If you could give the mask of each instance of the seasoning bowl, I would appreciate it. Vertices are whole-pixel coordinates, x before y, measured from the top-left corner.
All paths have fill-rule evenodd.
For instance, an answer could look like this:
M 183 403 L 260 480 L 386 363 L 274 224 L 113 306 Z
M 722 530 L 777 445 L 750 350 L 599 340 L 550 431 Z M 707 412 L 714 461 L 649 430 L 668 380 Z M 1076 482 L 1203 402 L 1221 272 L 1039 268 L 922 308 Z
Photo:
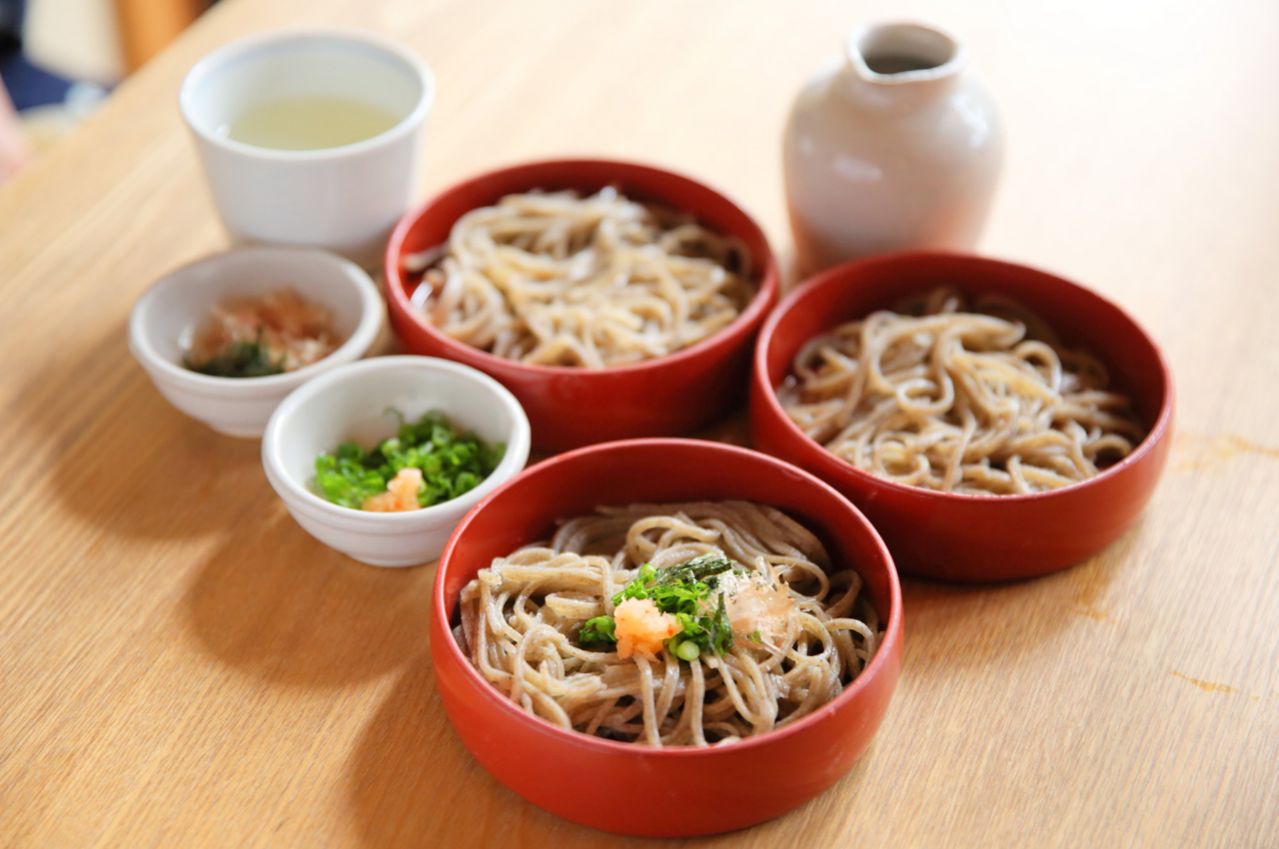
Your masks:
M 843 776 L 866 748 L 884 716 L 898 678 L 903 643 L 901 595 L 893 560 L 874 528 L 857 509 L 821 480 L 777 459 L 726 444 L 681 439 L 643 439 L 590 446 L 542 461 L 486 497 L 459 524 L 441 557 L 433 589 L 430 624 L 432 660 L 444 707 L 462 741 L 481 765 L 508 788 L 551 813 L 597 829 L 631 835 L 690 836 L 743 828 L 775 817 L 813 798 Z M 837 563 L 853 566 L 864 578 L 867 593 L 883 624 L 882 642 L 866 668 L 828 704 L 782 728 L 728 744 L 658 748 L 622 743 L 567 730 L 527 713 L 491 686 L 474 668 L 452 634 L 461 590 L 485 566 L 523 545 L 548 538 L 558 520 L 590 512 L 600 505 L 743 498 L 776 506 L 818 534 Z
M 764 232 L 745 211 L 722 194 L 693 179 L 661 169 L 628 162 L 600 160 L 558 160 L 512 166 L 485 173 L 452 186 L 400 221 L 389 240 L 385 260 L 389 313 L 392 324 L 407 351 L 464 362 L 496 378 L 517 396 L 529 415 L 536 447 L 550 452 L 621 438 L 688 433 L 735 405 L 743 396 L 749 370 L 750 344 L 778 293 L 778 271 Z M 756 294 L 731 324 L 700 342 L 669 355 L 634 364 L 602 369 L 536 365 L 505 359 L 456 340 L 437 330 L 411 301 L 420 277 L 404 273 L 403 258 L 446 243 L 453 224 L 469 210 L 493 204 L 509 193 L 573 189 L 588 194 L 611 185 L 630 199 L 657 203 L 694 215 L 705 227 L 740 238 L 750 250 L 757 286 Z
M 978 256 L 943 253 L 903 253 L 843 264 L 804 282 L 784 300 L 766 322 L 756 346 L 750 409 L 753 445 L 812 472 L 834 486 L 864 511 L 885 539 L 903 573 L 955 581 L 982 582 L 1028 578 L 1063 569 L 1101 551 L 1134 524 L 1152 494 L 1163 469 L 1170 446 L 1174 405 L 1173 379 L 1164 355 L 1150 336 L 1124 310 L 1091 290 L 1040 270 Z M 1067 347 L 1087 349 L 1108 368 L 1114 388 L 1128 395 L 1147 434 L 1128 456 L 1091 479 L 1053 490 L 1021 495 L 983 496 L 942 492 L 904 485 L 872 475 L 842 460 L 808 437 L 784 412 L 776 392 L 801 347 L 817 334 L 943 285 L 973 296 L 990 294 L 1010 298 L 1045 318 Z
M 135 303 L 129 321 L 129 348 L 162 394 L 180 411 L 229 436 L 259 438 L 274 408 L 296 387 L 336 366 L 365 357 L 377 339 L 384 322 L 384 307 L 377 288 L 367 273 L 349 261 L 320 250 L 281 247 L 247 247 L 214 254 L 174 270 L 153 284 Z M 334 331 L 345 340 L 334 352 L 310 365 L 282 374 L 249 378 L 207 376 L 183 367 L 183 357 L 197 331 L 216 306 L 230 299 L 261 296 L 290 287 L 304 300 L 328 308 Z
M 522 469 L 529 455 L 529 425 L 523 410 L 509 391 L 487 376 L 467 366 L 438 359 L 410 356 L 378 357 L 336 369 L 302 386 L 286 398 L 272 415 L 262 440 L 262 460 L 267 479 L 300 526 L 321 542 L 367 564 L 378 566 L 413 566 L 436 559 L 457 522 L 479 501 Z M 396 433 L 400 416 L 411 422 L 431 411 L 440 411 L 460 430 L 469 431 L 487 442 L 505 444 L 505 453 L 493 472 L 473 489 L 449 501 L 414 510 L 395 513 L 367 512 L 330 503 L 312 490 L 316 457 L 334 451 L 342 441 L 354 441 L 367 449 Z

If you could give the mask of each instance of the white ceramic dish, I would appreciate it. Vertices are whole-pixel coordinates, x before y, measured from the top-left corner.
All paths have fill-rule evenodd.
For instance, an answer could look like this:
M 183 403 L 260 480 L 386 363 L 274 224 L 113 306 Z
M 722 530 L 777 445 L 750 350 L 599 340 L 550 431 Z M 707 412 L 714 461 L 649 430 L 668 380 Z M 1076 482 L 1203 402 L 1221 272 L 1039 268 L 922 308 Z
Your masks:
M 414 356 L 379 357 L 334 370 L 302 386 L 281 403 L 268 424 L 261 447 L 265 475 L 297 522 L 316 539 L 362 562 L 378 566 L 412 566 L 436 560 L 455 525 L 481 498 L 524 468 L 530 445 L 530 429 L 525 413 L 513 395 L 493 379 L 465 365 L 439 359 Z M 332 504 L 312 491 L 315 459 L 348 439 L 368 448 L 395 433 L 399 423 L 390 408 L 411 421 L 437 409 L 457 425 L 487 441 L 505 443 L 506 451 L 495 471 L 472 490 L 452 500 L 421 509 L 399 513 L 366 512 Z
M 135 303 L 129 321 L 129 349 L 163 395 L 178 409 L 227 435 L 250 438 L 260 437 L 273 410 L 290 392 L 309 379 L 336 366 L 363 358 L 380 335 L 386 310 L 371 277 L 350 261 L 319 250 L 278 247 L 239 248 L 210 256 L 174 270 L 153 284 Z M 181 360 L 197 329 L 216 305 L 232 298 L 263 295 L 285 287 L 291 287 L 304 299 L 329 308 L 335 329 L 346 341 L 327 357 L 301 369 L 279 375 L 251 378 L 212 377 L 184 368 Z
M 180 111 L 195 139 L 217 210 L 230 235 L 240 241 L 317 246 L 339 252 L 369 268 L 377 264 L 391 228 L 407 209 L 416 186 L 423 130 L 436 91 L 432 72 L 413 52 L 373 34 L 347 30 L 302 29 L 273 32 L 240 39 L 211 53 L 194 66 L 184 80 L 179 97 Z M 400 118 L 387 131 L 351 144 L 308 150 L 272 149 L 247 144 L 227 138 L 227 127 L 249 108 L 267 101 L 306 96 L 340 97 L 364 101 Z

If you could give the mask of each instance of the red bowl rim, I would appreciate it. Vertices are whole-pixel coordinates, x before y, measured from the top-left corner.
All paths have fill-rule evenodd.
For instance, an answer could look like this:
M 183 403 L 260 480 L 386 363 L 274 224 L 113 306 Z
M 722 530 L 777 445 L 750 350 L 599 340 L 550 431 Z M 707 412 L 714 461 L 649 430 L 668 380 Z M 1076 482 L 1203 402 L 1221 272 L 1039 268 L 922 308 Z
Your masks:
M 640 162 L 597 158 L 567 158 L 540 160 L 499 167 L 453 183 L 401 218 L 390 235 L 384 256 L 387 295 L 392 309 L 410 321 L 448 351 L 448 357 L 479 364 L 482 369 L 507 369 L 543 377 L 566 375 L 590 378 L 602 375 L 618 375 L 640 373 L 679 364 L 698 357 L 708 351 L 731 343 L 756 326 L 778 296 L 779 272 L 774 253 L 765 233 L 756 221 L 742 206 L 719 189 L 681 173 Z M 732 322 L 699 342 L 669 354 L 636 363 L 599 369 L 533 364 L 505 358 L 455 340 L 438 330 L 413 307 L 407 295 L 399 261 L 405 240 L 412 227 L 446 196 L 464 192 L 481 182 L 512 174 L 529 174 L 531 188 L 536 188 L 536 175 L 547 168 L 614 167 L 651 176 L 659 175 L 687 183 L 716 196 L 741 215 L 764 247 L 758 288 L 750 301 Z
M 883 624 L 884 639 L 863 671 L 835 698 L 792 724 L 732 743 L 727 750 L 740 751 L 778 742 L 826 719 L 864 690 L 898 652 L 902 631 L 902 603 L 900 581 L 892 556 L 876 529 L 855 505 L 818 477 L 777 458 L 727 443 L 678 438 L 641 438 L 594 444 L 566 452 L 536 463 L 495 489 L 466 514 L 453 531 L 438 561 L 432 592 L 432 628 L 442 630 L 448 646 L 432 648 L 445 650 L 492 705 L 533 732 L 561 740 L 566 745 L 635 756 L 670 758 L 706 757 L 727 751 L 724 747 L 675 746 L 655 748 L 605 739 L 561 728 L 540 717 L 529 714 L 504 697 L 480 675 L 453 636 L 444 595 L 444 576 L 460 537 L 481 512 L 504 493 L 554 465 L 600 455 L 622 448 L 692 446 L 764 463 L 791 476 L 797 476 L 848 506 L 861 521 L 860 530 L 868 533 L 888 572 L 888 614 Z
M 1035 267 L 975 254 L 941 251 L 902 251 L 849 262 L 830 268 L 803 281 L 784 297 L 766 320 L 757 338 L 751 378 L 765 405 L 764 410 L 752 410 L 751 416 L 764 415 L 782 423 L 786 439 L 823 467 L 821 473 L 867 484 L 906 496 L 959 504 L 1006 504 L 1035 502 L 1064 497 L 1105 483 L 1141 461 L 1163 442 L 1169 432 L 1175 404 L 1172 373 L 1163 351 L 1146 330 L 1124 309 L 1098 292 Z M 1115 311 L 1132 326 L 1157 359 L 1165 387 L 1153 425 L 1132 453 L 1094 477 L 1055 489 L 1032 493 L 992 496 L 938 491 L 900 483 L 874 475 L 837 458 L 804 432 L 784 411 L 768 376 L 767 360 L 777 327 L 790 312 L 798 308 L 814 291 L 844 284 L 859 271 L 876 266 L 889 266 L 943 258 L 964 260 L 974 264 L 1030 272 L 1052 286 L 1075 290 Z

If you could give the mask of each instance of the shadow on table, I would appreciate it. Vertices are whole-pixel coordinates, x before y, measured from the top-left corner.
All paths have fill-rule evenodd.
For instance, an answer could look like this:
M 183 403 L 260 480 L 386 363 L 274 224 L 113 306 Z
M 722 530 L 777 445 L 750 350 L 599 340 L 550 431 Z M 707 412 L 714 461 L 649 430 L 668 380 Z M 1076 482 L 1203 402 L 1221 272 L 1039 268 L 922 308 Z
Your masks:
M 239 522 L 225 544 L 200 567 L 185 596 L 191 628 L 201 645 L 211 654 L 232 667 L 265 679 L 298 686 L 333 686 L 385 674 L 421 652 L 427 643 L 427 612 L 433 568 L 383 569 L 359 564 L 311 539 L 276 502 L 266 515 Z
M 1107 590 L 1124 567 L 1142 531 L 1145 519 L 1139 519 L 1136 525 L 1103 552 L 1066 570 L 1034 579 L 987 585 L 954 584 L 906 578 L 902 582 L 906 632 L 903 674 L 913 676 L 920 673 L 957 671 L 999 663 L 1014 663 L 1018 656 L 1033 653 L 1038 645 L 1052 640 L 1059 632 L 1080 624 L 1102 626 L 1113 621 L 1114 614 L 1104 606 Z
M 374 848 L 436 846 L 460 849 L 510 844 L 513 835 L 507 834 L 513 812 L 525 807 L 548 825 L 556 822 L 501 786 L 480 768 L 461 744 L 449 724 L 439 697 L 429 653 L 414 656 L 364 729 L 347 770 L 350 803 L 364 843 Z
M 49 450 L 52 494 L 74 514 L 92 523 L 129 536 L 168 538 L 202 534 L 226 526 L 229 518 L 208 505 L 243 502 L 268 489 L 261 471 L 257 441 L 234 439 L 217 434 L 173 409 L 159 394 L 128 353 L 123 324 L 92 345 L 44 365 L 25 380 L 12 407 L 25 432 L 37 438 L 36 450 Z

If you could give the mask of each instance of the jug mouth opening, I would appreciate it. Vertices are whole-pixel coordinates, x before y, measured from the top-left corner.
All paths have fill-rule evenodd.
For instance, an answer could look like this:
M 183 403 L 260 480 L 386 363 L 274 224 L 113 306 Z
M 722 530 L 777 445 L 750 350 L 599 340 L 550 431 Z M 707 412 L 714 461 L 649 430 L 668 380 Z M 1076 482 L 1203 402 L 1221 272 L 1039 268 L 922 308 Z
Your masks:
M 846 47 L 848 59 L 860 76 L 871 82 L 890 85 L 942 78 L 954 74 L 962 63 L 964 57 L 962 47 L 953 37 L 938 28 L 918 23 L 886 23 L 859 28 L 850 35 Z

